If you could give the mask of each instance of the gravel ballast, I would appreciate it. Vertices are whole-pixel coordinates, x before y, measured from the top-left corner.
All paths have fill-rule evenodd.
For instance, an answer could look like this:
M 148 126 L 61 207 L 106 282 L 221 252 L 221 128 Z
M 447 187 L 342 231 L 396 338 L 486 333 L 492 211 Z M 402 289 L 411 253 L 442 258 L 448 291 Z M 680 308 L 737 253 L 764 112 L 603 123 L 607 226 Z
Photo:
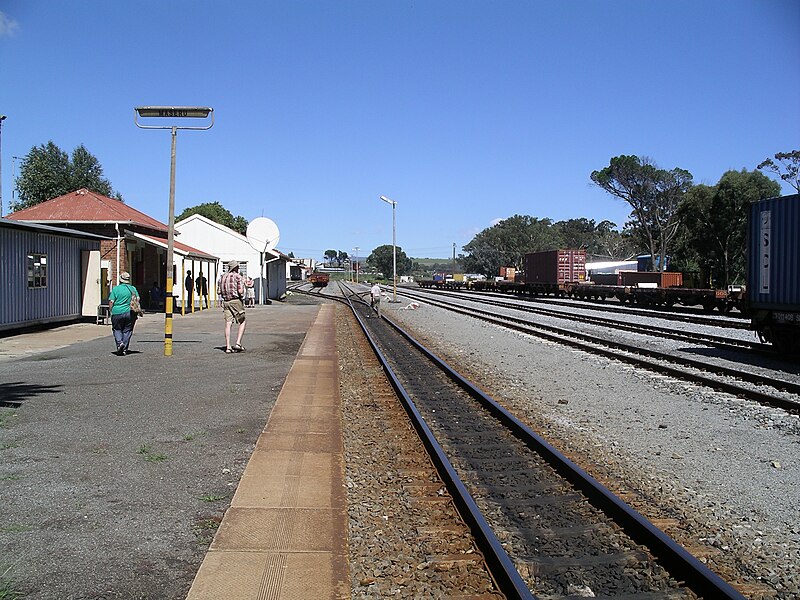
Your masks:
M 471 380 L 508 406 L 551 442 L 615 491 L 648 518 L 660 520 L 667 532 L 751 598 L 800 599 L 800 419 L 795 415 L 659 375 L 454 314 L 419 301 L 415 310 L 399 289 L 399 304 L 386 303 L 385 314 L 416 334 L 429 348 L 467 374 Z

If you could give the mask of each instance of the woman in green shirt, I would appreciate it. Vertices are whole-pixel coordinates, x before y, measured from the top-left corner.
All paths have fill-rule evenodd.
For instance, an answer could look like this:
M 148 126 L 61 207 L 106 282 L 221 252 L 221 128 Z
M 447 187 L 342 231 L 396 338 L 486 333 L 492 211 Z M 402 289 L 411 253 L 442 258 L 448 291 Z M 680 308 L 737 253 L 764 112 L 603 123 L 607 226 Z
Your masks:
M 120 283 L 111 290 L 109 297 L 109 301 L 112 329 L 117 349 L 115 354 L 123 356 L 127 354 L 137 315 L 131 311 L 131 298 L 135 295 L 138 299 L 138 292 L 130 283 L 130 275 L 127 271 L 119 274 Z

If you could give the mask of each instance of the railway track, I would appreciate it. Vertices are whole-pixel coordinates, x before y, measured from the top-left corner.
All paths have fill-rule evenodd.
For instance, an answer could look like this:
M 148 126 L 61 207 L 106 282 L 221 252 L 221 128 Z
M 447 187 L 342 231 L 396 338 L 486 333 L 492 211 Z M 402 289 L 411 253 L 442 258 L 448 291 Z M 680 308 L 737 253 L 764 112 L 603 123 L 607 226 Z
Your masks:
M 597 335 L 583 333 L 569 327 L 542 324 L 525 319 L 463 305 L 449 299 L 433 297 L 404 289 L 401 294 L 413 299 L 418 299 L 438 307 L 485 321 L 503 327 L 618 360 L 683 380 L 701 384 L 764 404 L 795 412 L 800 411 L 800 384 L 765 373 L 730 367 L 685 356 L 680 354 L 661 351 L 647 345 L 622 342 Z M 565 319 L 574 320 L 572 316 L 560 316 Z
M 571 299 L 562 299 L 545 296 L 516 295 L 515 297 L 530 304 L 548 306 L 558 306 L 584 309 L 590 311 L 599 311 L 627 316 L 638 316 L 654 318 L 664 318 L 673 321 L 735 329 L 749 330 L 750 326 L 749 320 L 739 317 L 728 315 L 713 316 L 708 314 L 698 314 L 700 311 L 685 307 L 655 307 L 651 308 L 624 304 L 615 301 L 601 300 L 594 301 Z M 420 290 L 429 289 L 441 294 L 458 294 L 485 297 L 508 298 L 510 294 L 498 292 L 472 290 L 468 292 L 430 288 L 420 288 Z
M 624 598 L 743 598 L 737 591 L 527 427 L 386 318 L 380 318 L 363 303 L 355 299 L 353 309 L 465 520 L 470 524 L 490 569 L 507 598 L 569 598 L 592 593 L 598 596 Z
M 774 355 L 774 351 L 769 344 L 754 341 L 674 329 L 653 324 L 633 323 L 620 320 L 549 309 L 529 303 L 511 302 L 496 298 L 475 297 L 468 295 L 451 295 L 450 297 L 466 300 L 473 302 L 557 318 L 567 318 L 574 321 L 603 326 L 637 333 L 693 343 L 701 343 L 723 349 L 734 350 L 745 349 L 767 355 Z M 403 294 L 414 295 L 421 298 L 420 293 L 429 297 L 442 297 L 441 292 L 433 292 L 423 289 L 410 292 L 405 290 Z M 585 308 L 581 305 L 570 304 L 564 304 L 570 308 Z M 720 326 L 712 321 L 702 323 L 705 325 Z M 648 312 L 647 317 L 655 318 L 660 316 Z

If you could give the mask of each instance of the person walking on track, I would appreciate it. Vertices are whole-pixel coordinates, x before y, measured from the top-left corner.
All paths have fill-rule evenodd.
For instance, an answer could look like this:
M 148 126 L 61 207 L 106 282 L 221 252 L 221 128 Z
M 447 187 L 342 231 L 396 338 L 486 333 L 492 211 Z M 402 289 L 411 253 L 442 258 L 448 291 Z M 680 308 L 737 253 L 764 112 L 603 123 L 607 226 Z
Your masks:
M 371 306 L 376 312 L 380 317 L 380 304 L 382 292 L 380 287 L 377 282 L 370 288 L 371 302 Z
M 219 294 L 223 301 L 222 305 L 225 321 L 225 331 L 226 353 L 242 352 L 246 351 L 241 343 L 246 326 L 244 300 L 246 291 L 245 278 L 239 274 L 239 264 L 235 259 L 228 262 L 228 271 L 221 276 Z M 230 342 L 232 325 L 234 321 L 238 323 L 237 340 L 233 346 Z
M 112 330 L 116 346 L 116 354 L 122 356 L 127 354 L 134 327 L 138 316 L 131 306 L 132 299 L 136 296 L 137 302 L 139 297 L 138 292 L 130 283 L 130 275 L 127 271 L 119 274 L 120 283 L 113 287 L 109 295 L 109 302 Z

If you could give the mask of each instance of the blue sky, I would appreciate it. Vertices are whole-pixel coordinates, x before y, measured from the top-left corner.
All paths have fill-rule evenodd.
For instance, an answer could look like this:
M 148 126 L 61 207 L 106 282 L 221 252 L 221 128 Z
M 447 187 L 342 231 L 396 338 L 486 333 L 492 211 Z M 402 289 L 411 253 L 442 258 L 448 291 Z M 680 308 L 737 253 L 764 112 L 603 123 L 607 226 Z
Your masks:
M 411 257 L 448 257 L 497 220 L 520 214 L 559 220 L 583 217 L 625 223 L 628 207 L 591 184 L 589 175 L 620 153 L 651 157 L 660 167 L 689 169 L 696 183 L 714 184 L 727 169 L 753 169 L 764 158 L 800 147 L 800 6 L 796 0 L 633 0 L 471 1 L 405 0 L 212 2 L 204 1 L 0 0 L 0 113 L 8 116 L 2 127 L 2 192 L 5 215 L 12 193 L 13 159 L 50 140 L 68 153 L 81 143 L 101 161 L 105 175 L 130 205 L 166 222 L 168 218 L 170 132 L 137 129 L 134 105 L 212 106 L 217 120 L 210 131 L 181 131 L 177 141 L 176 213 L 200 203 L 218 201 L 235 215 L 272 218 L 281 230 L 280 250 L 318 259 L 329 248 L 362 255 L 392 240 L 392 209 L 378 199 L 381 194 L 396 200 L 397 244 Z

